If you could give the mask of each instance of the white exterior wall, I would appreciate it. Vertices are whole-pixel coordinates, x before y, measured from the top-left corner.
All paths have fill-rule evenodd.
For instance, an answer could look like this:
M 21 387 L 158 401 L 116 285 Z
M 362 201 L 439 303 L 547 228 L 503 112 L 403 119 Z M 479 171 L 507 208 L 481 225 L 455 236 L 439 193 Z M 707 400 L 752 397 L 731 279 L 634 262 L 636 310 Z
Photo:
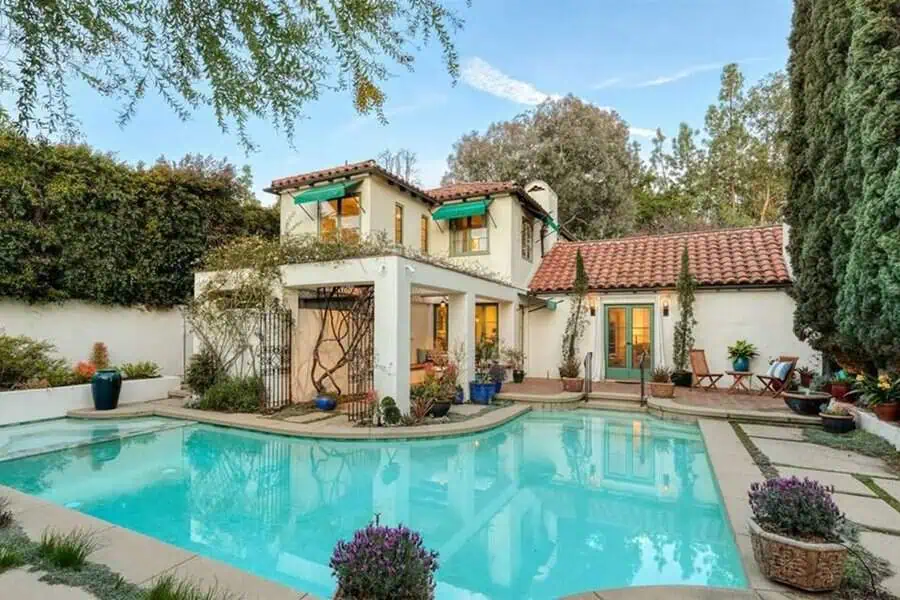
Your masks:
M 23 335 L 52 343 L 57 348 L 57 355 L 72 364 L 89 358 L 92 346 L 96 341 L 107 344 L 111 364 L 116 365 L 126 362 L 153 361 L 159 365 L 163 375 L 182 375 L 185 355 L 190 355 L 190 339 L 186 340 L 183 316 L 178 309 L 147 309 L 136 307 L 108 306 L 78 301 L 31 305 L 17 300 L 0 300 L 0 332 L 10 335 Z
M 762 374 L 767 370 L 769 359 L 782 355 L 799 356 L 799 365 L 819 365 L 818 353 L 795 337 L 792 330 L 794 302 L 784 289 L 725 289 L 721 290 L 697 290 L 694 311 L 697 324 L 694 329 L 695 348 L 704 349 L 711 371 L 722 373 L 733 368 L 727 356 L 727 347 L 739 339 L 744 339 L 756 345 L 761 356 L 751 361 L 751 371 Z M 579 348 L 581 357 L 590 350 L 594 352 L 594 379 L 603 379 L 605 375 L 606 333 L 604 329 L 604 306 L 611 304 L 653 304 L 654 348 L 653 364 L 672 367 L 673 331 L 679 317 L 676 291 L 659 292 L 594 294 L 593 300 L 597 307 L 595 316 L 590 319 Z M 527 370 L 530 377 L 558 377 L 557 367 L 561 359 L 561 341 L 571 306 L 570 296 L 558 296 L 553 298 L 560 303 L 555 311 L 543 309 L 527 314 L 525 347 L 528 355 Z M 669 316 L 663 316 L 663 306 L 666 299 L 670 306 Z

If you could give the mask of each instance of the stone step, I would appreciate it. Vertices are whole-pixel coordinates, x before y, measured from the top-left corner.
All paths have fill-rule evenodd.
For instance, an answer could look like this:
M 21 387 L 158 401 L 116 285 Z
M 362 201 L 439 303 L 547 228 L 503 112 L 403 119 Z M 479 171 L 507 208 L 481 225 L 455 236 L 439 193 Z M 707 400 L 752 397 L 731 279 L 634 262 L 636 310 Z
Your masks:
M 179 398 L 183 399 L 192 397 L 192 393 L 188 390 L 184 388 L 176 388 L 178 389 L 169 390 L 168 395 L 169 398 Z

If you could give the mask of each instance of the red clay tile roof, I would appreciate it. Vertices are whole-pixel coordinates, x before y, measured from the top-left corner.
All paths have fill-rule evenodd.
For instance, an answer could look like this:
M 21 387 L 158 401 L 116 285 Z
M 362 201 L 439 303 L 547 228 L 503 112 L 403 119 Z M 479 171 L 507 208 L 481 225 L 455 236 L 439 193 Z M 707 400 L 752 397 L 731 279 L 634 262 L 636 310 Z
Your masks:
M 500 193 L 510 193 L 518 191 L 519 187 L 515 182 L 509 181 L 502 182 L 465 182 L 452 184 L 427 190 L 427 193 L 440 202 L 475 196 L 479 196 Z
M 367 160 L 321 170 L 304 173 L 273 180 L 270 185 L 265 191 L 276 193 L 283 190 L 311 185 L 318 182 L 349 177 L 360 174 L 369 173 L 377 173 L 390 182 L 399 186 L 431 203 L 436 205 L 437 201 L 423 190 L 379 166 L 375 160 Z
M 701 286 L 782 285 L 791 283 L 782 249 L 782 230 L 780 226 L 760 227 L 626 238 L 587 242 L 558 242 L 543 259 L 530 284 L 531 291 L 538 293 L 571 291 L 575 274 L 576 252 L 581 250 L 591 290 L 675 288 L 683 246 L 687 244 L 692 272 Z

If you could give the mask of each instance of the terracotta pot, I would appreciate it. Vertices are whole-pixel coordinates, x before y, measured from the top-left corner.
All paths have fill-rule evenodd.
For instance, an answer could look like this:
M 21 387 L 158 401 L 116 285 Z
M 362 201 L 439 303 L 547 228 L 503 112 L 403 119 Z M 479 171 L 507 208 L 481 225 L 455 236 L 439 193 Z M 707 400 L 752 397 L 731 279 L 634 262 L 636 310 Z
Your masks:
M 768 579 L 786 584 L 806 591 L 817 592 L 836 590 L 841 583 L 848 551 L 843 545 L 829 543 L 813 543 L 796 540 L 764 531 L 753 519 L 749 519 L 748 524 L 754 556 L 760 570 Z
M 844 396 L 850 391 L 850 382 L 832 382 L 830 390 L 831 395 L 837 400 L 843 400 Z
M 581 378 L 567 378 L 563 377 L 562 382 L 564 391 L 571 392 L 583 392 L 584 380 Z
M 805 387 L 809 387 L 812 383 L 813 375 L 809 373 L 800 373 L 801 386 Z
M 673 383 L 657 382 L 650 382 L 649 386 L 651 396 L 658 398 L 674 398 L 675 384 Z
M 898 410 L 900 407 L 897 403 L 887 403 L 885 404 L 878 404 L 871 407 L 880 420 L 888 422 L 898 421 Z

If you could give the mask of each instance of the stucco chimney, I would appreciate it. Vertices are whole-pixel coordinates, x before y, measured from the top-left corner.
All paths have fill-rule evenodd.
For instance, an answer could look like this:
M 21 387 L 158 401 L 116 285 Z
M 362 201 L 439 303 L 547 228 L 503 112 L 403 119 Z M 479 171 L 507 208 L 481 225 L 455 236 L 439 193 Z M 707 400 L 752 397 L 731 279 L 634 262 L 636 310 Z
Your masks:
M 782 249 L 783 257 L 789 277 L 793 280 L 794 276 L 793 269 L 788 251 L 788 246 L 790 238 L 790 226 L 786 223 L 782 222 Z

